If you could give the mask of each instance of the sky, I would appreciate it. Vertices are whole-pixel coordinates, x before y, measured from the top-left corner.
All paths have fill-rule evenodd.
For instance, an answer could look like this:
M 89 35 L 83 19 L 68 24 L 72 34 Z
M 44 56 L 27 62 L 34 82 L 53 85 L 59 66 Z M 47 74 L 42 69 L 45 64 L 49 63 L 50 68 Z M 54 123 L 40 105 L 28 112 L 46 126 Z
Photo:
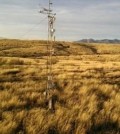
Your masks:
M 53 2 L 53 9 L 55 13 L 56 11 L 56 21 L 55 25 L 56 31 L 56 40 L 75 41 L 82 39 L 87 39 L 91 38 L 98 39 L 120 39 L 120 0 L 52 0 Z M 0 37 L 6 38 L 23 39 L 47 39 L 47 17 L 44 15 L 39 13 L 40 9 L 43 7 L 48 7 L 48 0 L 0 0 Z

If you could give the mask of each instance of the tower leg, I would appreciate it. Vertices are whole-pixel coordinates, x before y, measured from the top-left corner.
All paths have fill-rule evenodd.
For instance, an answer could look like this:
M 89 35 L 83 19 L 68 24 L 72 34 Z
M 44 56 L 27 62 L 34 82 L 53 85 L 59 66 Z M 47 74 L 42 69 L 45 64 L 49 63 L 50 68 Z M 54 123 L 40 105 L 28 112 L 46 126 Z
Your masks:
M 54 97 L 50 97 L 48 101 L 48 107 L 50 111 L 54 112 L 55 110 L 55 104 L 53 98 Z

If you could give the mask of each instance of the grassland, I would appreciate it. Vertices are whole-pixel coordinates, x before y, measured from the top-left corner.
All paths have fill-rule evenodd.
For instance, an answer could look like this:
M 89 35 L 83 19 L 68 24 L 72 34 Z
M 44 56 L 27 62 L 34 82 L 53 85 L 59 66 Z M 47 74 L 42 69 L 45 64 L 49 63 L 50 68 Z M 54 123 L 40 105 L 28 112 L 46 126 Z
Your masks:
M 53 59 L 53 70 L 55 86 L 56 89 L 55 94 L 56 103 L 55 106 L 55 113 L 51 113 L 51 112 L 47 110 L 43 93 L 46 87 L 46 54 L 47 56 L 46 47 L 46 41 L 32 41 L 10 40 L 0 40 L 0 134 L 120 134 L 120 45 L 108 44 L 84 44 L 65 42 L 56 42 L 54 47 L 55 51 Z

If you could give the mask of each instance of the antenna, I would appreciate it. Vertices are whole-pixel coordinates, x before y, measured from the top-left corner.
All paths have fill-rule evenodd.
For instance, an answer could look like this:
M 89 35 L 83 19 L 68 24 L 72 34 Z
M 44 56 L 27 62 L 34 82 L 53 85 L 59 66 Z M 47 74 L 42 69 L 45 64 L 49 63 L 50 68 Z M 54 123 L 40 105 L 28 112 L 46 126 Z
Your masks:
M 53 94 L 54 90 L 53 74 L 52 73 L 52 60 L 54 52 L 53 45 L 55 41 L 55 33 L 54 24 L 56 19 L 55 15 L 56 17 L 56 13 L 53 13 L 52 7 L 53 3 L 52 4 L 51 0 L 49 0 L 49 5 L 48 9 L 43 7 L 41 11 L 39 12 L 48 16 L 48 34 L 47 49 L 47 63 L 46 67 L 47 71 L 46 74 L 47 72 L 47 81 L 45 95 L 48 100 L 48 107 L 50 110 L 54 110 Z

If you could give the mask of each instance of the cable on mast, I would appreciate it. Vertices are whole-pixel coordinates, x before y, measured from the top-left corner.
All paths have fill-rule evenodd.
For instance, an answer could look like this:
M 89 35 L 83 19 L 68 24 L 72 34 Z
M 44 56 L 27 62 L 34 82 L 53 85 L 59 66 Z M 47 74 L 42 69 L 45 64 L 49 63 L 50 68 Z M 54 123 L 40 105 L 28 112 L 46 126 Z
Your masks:
M 39 12 L 42 14 L 44 14 L 48 16 L 48 34 L 47 49 L 47 63 L 46 67 L 47 71 L 46 70 L 47 76 L 46 90 L 45 93 L 46 97 L 48 100 L 48 106 L 49 110 L 53 110 L 52 111 L 56 109 L 54 107 L 55 103 L 54 105 L 53 94 L 55 89 L 53 79 L 52 63 L 52 60 L 54 52 L 53 46 L 55 41 L 55 31 L 54 24 L 56 19 L 55 15 L 56 17 L 56 13 L 53 13 L 52 7 L 53 3 L 52 4 L 51 0 L 49 0 L 49 5 L 48 9 L 43 7 L 41 11 Z

